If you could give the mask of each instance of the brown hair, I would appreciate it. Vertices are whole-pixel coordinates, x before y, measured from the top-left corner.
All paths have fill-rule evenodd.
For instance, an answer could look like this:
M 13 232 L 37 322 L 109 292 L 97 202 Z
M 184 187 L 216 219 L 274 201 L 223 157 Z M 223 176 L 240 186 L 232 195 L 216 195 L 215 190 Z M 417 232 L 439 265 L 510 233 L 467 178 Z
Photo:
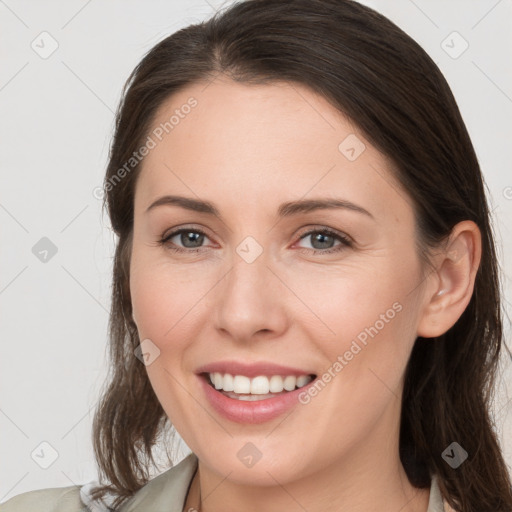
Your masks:
M 471 301 L 457 323 L 438 339 L 416 339 L 406 370 L 401 418 L 400 456 L 411 483 L 420 489 L 430 486 L 430 475 L 436 473 L 443 496 L 456 511 L 472 512 L 512 511 L 512 492 L 510 478 L 489 413 L 502 341 L 498 267 L 482 176 L 472 143 L 450 88 L 437 66 L 420 46 L 392 22 L 375 11 L 351 0 L 251 0 L 236 3 L 207 21 L 182 29 L 158 43 L 135 68 L 125 85 L 116 118 L 116 126 L 104 186 L 106 192 L 105 203 L 118 240 L 114 260 L 112 302 L 109 328 L 111 373 L 93 421 L 93 444 L 101 476 L 111 483 L 96 487 L 95 499 L 110 493 L 116 497 L 112 506 L 117 507 L 148 481 L 150 464 L 154 464 L 152 451 L 170 423 L 150 384 L 144 365 L 133 354 L 140 342 L 132 316 L 129 279 L 134 193 L 140 163 L 119 179 L 119 171 L 145 141 L 158 108 L 175 92 L 195 82 L 211 80 L 220 73 L 234 80 L 247 83 L 297 82 L 322 95 L 356 124 L 367 139 L 392 161 L 396 176 L 411 197 L 418 228 L 418 251 L 428 262 L 429 249 L 444 241 L 456 223 L 472 219 L 482 232 L 482 256 Z M 442 459 L 442 452 L 455 440 L 470 454 L 467 460 L 455 470 Z

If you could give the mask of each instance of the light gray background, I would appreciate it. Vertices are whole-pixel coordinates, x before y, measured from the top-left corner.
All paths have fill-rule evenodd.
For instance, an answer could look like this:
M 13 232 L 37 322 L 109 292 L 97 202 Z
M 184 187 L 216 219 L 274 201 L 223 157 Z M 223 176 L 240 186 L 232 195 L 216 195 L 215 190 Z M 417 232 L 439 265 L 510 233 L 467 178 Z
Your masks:
M 192 0 L 136 1 L 131 0 L 47 1 L 0 0 L 0 43 L 2 64 L 0 68 L 0 220 L 2 228 L 0 287 L 1 324 L 0 501 L 32 489 L 82 484 L 97 479 L 90 438 L 93 411 L 105 373 L 105 351 L 110 292 L 110 277 L 114 238 L 92 190 L 101 185 L 113 126 L 113 116 L 125 79 L 146 51 L 169 34 L 186 25 L 205 19 L 221 6 L 221 1 Z M 422 45 L 440 67 L 451 86 L 469 130 L 488 185 L 504 275 L 504 310 L 511 313 L 512 240 L 510 222 L 512 215 L 512 99 L 512 71 L 511 66 L 512 0 L 455 1 L 451 0 L 376 0 L 364 2 L 389 17 Z M 504 358 L 495 408 L 496 421 L 508 464 L 512 466 L 512 362 Z M 31 250 L 42 237 L 48 237 L 59 250 L 44 263 Z M 53 38 L 59 46 L 49 58 L 42 58 L 31 45 L 41 52 L 50 50 Z M 512 347 L 509 320 L 504 321 L 508 345 Z M 454 59 L 464 43 L 454 30 L 470 45 L 466 51 Z M 46 470 L 40 467 L 51 463 L 54 449 L 58 457 Z

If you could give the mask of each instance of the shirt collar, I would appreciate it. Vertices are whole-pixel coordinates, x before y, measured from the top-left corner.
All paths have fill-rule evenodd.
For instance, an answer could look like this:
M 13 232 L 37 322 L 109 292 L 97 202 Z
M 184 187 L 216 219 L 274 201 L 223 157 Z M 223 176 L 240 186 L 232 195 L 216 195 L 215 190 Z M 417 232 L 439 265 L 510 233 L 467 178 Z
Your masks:
M 443 500 L 438 483 L 438 478 L 435 474 L 431 476 L 431 486 L 430 491 L 429 504 L 426 512 L 445 512 L 444 504 Z
M 145 486 L 138 490 L 131 499 L 120 508 L 121 512 L 133 512 L 142 510 L 145 512 L 182 512 L 190 484 L 197 468 L 198 459 L 194 453 L 191 453 L 179 463 L 163 473 L 149 481 Z

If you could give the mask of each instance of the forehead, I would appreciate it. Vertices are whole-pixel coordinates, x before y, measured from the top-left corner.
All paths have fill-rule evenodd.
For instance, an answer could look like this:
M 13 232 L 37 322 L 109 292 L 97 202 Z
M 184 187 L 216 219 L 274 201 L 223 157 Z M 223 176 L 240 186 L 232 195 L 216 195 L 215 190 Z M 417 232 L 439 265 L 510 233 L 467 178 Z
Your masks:
M 287 200 L 310 195 L 337 196 L 345 191 L 355 200 L 372 200 L 377 214 L 390 214 L 390 200 L 399 208 L 408 208 L 408 197 L 392 175 L 390 161 L 368 142 L 356 126 L 324 98 L 304 86 L 285 82 L 257 85 L 235 82 L 225 78 L 190 85 L 168 98 L 159 108 L 149 134 L 155 145 L 144 159 L 137 189 L 140 201 L 146 203 L 160 193 L 177 191 L 206 198 L 215 194 L 222 201 L 243 201 L 245 205 L 260 204 L 278 198 Z

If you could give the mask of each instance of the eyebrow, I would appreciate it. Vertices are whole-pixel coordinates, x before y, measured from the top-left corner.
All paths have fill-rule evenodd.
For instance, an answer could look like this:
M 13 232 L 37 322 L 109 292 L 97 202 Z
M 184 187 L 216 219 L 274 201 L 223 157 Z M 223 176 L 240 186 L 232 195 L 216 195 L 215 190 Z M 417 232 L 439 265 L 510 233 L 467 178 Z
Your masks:
M 313 199 L 292 201 L 281 204 L 278 209 L 278 217 L 288 217 L 321 209 L 344 209 L 360 213 L 374 219 L 373 215 L 368 211 L 362 207 L 344 199 L 328 198 L 330 199 Z M 146 209 L 146 213 L 157 207 L 165 205 L 172 205 L 193 211 L 213 215 L 221 218 L 219 210 L 210 202 L 182 196 L 166 195 L 157 199 Z

